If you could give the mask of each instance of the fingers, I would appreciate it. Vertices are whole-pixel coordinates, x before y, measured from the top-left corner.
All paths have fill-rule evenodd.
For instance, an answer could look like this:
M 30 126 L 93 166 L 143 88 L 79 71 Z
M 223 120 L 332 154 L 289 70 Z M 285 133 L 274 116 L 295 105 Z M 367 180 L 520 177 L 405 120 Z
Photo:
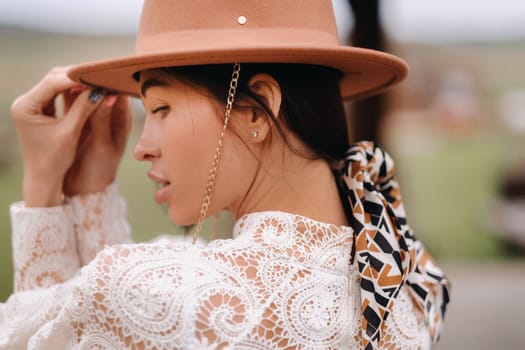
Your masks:
M 82 130 L 87 120 L 98 108 L 103 100 L 103 89 L 94 89 L 92 90 L 87 90 L 80 93 L 64 116 L 62 122 L 66 131 L 77 137 L 80 136 Z
M 71 107 L 71 106 L 75 100 L 79 95 L 81 93 L 86 90 L 87 90 L 87 87 L 80 86 L 76 86 L 72 88 L 64 91 L 63 94 L 63 109 L 64 113 L 68 113 L 67 112 Z
M 114 95 L 111 95 L 104 98 L 104 100 L 101 105 L 97 110 L 90 118 L 89 123 L 90 124 L 93 136 L 96 141 L 101 142 L 105 144 L 113 144 L 112 136 L 111 123 L 111 110 L 108 106 L 108 102 L 118 97 Z
M 64 91 L 78 85 L 66 76 L 67 67 L 59 67 L 51 70 L 44 78 L 25 94 L 16 99 L 11 108 L 12 113 L 14 118 L 47 113 L 54 112 L 53 107 L 53 102 L 56 96 Z
M 127 96 L 111 94 L 106 96 L 98 108 L 89 117 L 86 126 L 89 126 L 90 134 L 92 141 L 96 144 L 109 146 L 114 149 L 122 151 L 126 143 L 131 127 L 131 115 L 129 109 L 129 101 Z
M 59 94 L 63 94 L 64 110 L 64 116 L 57 124 L 57 132 L 64 136 L 72 136 L 77 142 L 87 121 L 91 117 L 89 124 L 91 136 L 100 141 L 107 142 L 120 149 L 125 145 L 131 126 L 130 114 L 127 97 L 118 95 L 109 95 L 105 97 L 102 89 L 88 90 L 86 87 L 79 85 L 67 77 L 68 67 L 59 67 L 53 69 L 29 91 L 15 100 L 11 108 L 13 117 L 17 123 L 34 122 L 41 123 L 43 116 L 50 116 L 55 117 L 55 99 Z
M 131 115 L 130 111 L 129 98 L 126 96 L 119 96 L 113 107 L 112 114 L 111 123 L 112 121 L 111 127 L 114 141 L 115 145 L 119 150 L 123 150 L 131 130 Z

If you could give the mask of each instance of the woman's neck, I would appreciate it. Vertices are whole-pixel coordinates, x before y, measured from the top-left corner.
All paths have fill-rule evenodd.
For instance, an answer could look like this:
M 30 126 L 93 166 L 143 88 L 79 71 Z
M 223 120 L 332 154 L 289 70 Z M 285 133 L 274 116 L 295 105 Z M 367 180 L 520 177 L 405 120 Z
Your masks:
M 246 195 L 232 211 L 237 219 L 243 215 L 252 212 L 274 210 L 297 214 L 319 221 L 334 224 L 339 226 L 348 224 L 339 196 L 336 184 L 331 170 L 326 161 L 306 159 L 288 149 L 280 153 L 280 157 L 267 157 L 261 160 L 261 165 Z

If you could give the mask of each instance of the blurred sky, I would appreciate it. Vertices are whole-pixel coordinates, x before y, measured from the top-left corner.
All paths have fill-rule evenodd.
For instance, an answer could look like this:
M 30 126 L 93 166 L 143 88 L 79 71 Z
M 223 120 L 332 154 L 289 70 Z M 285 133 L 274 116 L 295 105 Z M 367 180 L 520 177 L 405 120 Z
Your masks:
M 484 0 L 382 0 L 382 15 L 388 33 L 395 39 L 407 41 L 446 41 L 469 40 L 508 40 L 525 38 L 525 0 L 500 0 L 496 1 Z M 143 0 L 0 0 L 0 24 L 6 24 L 55 31 L 96 34 L 135 34 Z M 351 22 L 347 0 L 333 0 L 341 34 L 348 32 Z

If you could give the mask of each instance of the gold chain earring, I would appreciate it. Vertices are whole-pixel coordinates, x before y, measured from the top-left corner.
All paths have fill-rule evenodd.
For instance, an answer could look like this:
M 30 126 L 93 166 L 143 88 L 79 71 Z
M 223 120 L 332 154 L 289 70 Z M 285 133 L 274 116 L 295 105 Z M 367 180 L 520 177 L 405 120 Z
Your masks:
M 212 200 L 217 176 L 217 173 L 221 157 L 225 132 L 229 121 L 230 115 L 234 100 L 239 77 L 240 71 L 240 64 L 235 62 L 233 69 L 226 106 L 224 122 L 220 135 L 218 143 L 212 163 L 206 186 L 204 197 L 195 231 L 193 237 L 193 243 L 195 244 L 200 234 L 201 230 Z

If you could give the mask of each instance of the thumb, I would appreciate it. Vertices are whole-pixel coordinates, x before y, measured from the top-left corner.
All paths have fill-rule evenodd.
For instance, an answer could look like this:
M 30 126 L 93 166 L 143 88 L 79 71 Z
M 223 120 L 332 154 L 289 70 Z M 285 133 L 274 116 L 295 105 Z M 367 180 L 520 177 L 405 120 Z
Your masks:
M 64 116 L 62 121 L 65 125 L 68 131 L 79 136 L 87 120 L 100 105 L 103 99 L 104 93 L 101 88 L 95 88 L 95 89 L 83 91 L 73 103 L 70 108 Z

